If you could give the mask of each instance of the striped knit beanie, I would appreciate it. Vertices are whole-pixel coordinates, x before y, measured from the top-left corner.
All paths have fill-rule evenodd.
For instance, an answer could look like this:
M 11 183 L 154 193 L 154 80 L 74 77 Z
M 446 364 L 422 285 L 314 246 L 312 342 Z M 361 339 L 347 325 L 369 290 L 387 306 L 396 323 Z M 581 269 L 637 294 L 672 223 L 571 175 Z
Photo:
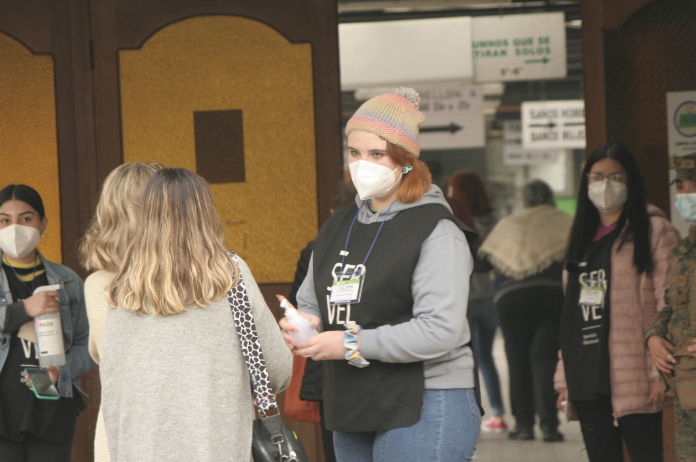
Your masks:
M 401 87 L 393 93 L 387 93 L 372 98 L 364 103 L 355 113 L 347 123 L 346 135 L 353 131 L 363 131 L 375 134 L 397 146 L 401 147 L 417 158 L 420 152 L 420 148 L 417 141 L 419 130 L 419 125 L 425 121 L 425 115 L 418 110 L 420 100 L 420 96 L 414 89 Z

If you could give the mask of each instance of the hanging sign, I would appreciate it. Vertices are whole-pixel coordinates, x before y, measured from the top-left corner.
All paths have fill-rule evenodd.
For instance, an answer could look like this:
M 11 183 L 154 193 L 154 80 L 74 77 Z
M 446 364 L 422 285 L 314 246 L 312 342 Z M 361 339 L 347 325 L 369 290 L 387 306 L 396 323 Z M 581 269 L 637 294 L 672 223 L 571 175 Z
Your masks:
M 667 93 L 667 117 L 668 133 L 669 155 L 684 155 L 696 152 L 696 91 L 686 91 L 684 92 L 673 92 Z
M 472 18 L 472 38 L 474 69 L 474 78 L 476 82 L 497 81 L 507 81 L 564 78 L 567 74 L 566 37 L 564 12 L 549 13 L 505 15 L 477 17 Z
M 504 141 L 503 150 L 503 157 L 505 165 L 536 165 L 553 163 L 557 162 L 559 155 L 559 150 L 555 149 L 525 149 L 521 143 L 522 135 L 521 120 L 509 120 L 503 122 L 503 137 Z
M 425 88 L 421 87 L 417 88 L 421 96 L 420 110 L 424 113 L 426 120 L 421 126 L 418 141 L 423 150 L 434 149 L 480 148 L 485 146 L 485 124 L 483 110 L 483 92 L 481 86 L 459 86 L 433 87 Z
M 421 83 L 431 84 L 469 80 L 473 77 L 471 37 L 471 18 L 466 17 L 442 18 L 377 22 L 345 23 L 339 25 L 339 40 L 341 84 L 343 90 L 386 86 L 412 86 Z
M 559 150 L 528 150 L 517 144 L 505 144 L 503 149 L 504 159 L 504 163 L 507 165 L 535 165 L 555 163 L 558 158 Z
M 526 102 L 522 103 L 522 143 L 524 147 L 529 149 L 564 148 L 585 148 L 585 117 L 583 100 L 567 100 L 565 101 L 554 101 Z

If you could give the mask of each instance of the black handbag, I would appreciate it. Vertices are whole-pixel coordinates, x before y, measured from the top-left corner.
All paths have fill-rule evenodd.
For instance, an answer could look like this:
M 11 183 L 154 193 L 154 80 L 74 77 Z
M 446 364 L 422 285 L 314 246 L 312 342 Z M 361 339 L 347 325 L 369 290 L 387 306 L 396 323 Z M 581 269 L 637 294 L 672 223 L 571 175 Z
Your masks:
M 270 416 L 262 416 L 254 421 L 253 429 L 252 452 L 254 462 L 274 462 L 278 461 L 289 462 L 308 462 L 308 458 L 301 442 L 294 431 L 280 421 L 280 414 Z
M 274 394 L 270 391 L 267 371 L 246 289 L 240 272 L 239 284 L 228 293 L 228 298 L 234 319 L 237 332 L 239 336 L 243 354 L 249 371 L 252 389 L 260 417 L 253 422 L 252 453 L 254 462 L 309 462 L 305 451 L 301 442 L 293 430 L 281 422 L 279 411 Z M 234 252 L 230 252 L 231 259 L 237 262 Z M 272 416 L 269 411 L 277 411 Z

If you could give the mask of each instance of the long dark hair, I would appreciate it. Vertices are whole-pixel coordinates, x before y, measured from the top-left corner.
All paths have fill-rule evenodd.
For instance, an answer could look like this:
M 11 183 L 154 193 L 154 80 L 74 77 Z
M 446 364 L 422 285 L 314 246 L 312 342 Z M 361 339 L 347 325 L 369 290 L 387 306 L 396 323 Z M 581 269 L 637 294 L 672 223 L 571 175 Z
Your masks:
M 625 146 L 614 143 L 608 143 L 599 147 L 588 157 L 581 176 L 577 200 L 577 208 L 570 237 L 567 258 L 568 263 L 572 265 L 581 262 L 596 232 L 600 222 L 599 212 L 589 199 L 587 174 L 595 163 L 606 158 L 613 159 L 622 165 L 627 175 L 627 184 L 628 198 L 617 224 L 617 229 L 621 230 L 619 250 L 630 237 L 634 242 L 633 263 L 639 274 L 645 272 L 650 273 L 653 268 L 653 263 L 651 251 L 651 226 L 646 203 L 646 189 L 644 180 L 634 156 Z

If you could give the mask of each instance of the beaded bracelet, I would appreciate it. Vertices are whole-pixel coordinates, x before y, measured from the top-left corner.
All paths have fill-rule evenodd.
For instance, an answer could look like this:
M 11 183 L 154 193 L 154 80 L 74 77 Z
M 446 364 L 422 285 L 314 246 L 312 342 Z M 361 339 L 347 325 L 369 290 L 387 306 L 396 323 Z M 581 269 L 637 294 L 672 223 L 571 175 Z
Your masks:
M 366 367 L 371 363 L 362 357 L 358 348 L 357 343 L 358 335 L 361 330 L 360 326 L 356 324 L 345 324 L 344 340 L 343 345 L 347 350 L 345 354 L 345 358 L 349 364 L 361 368 Z

